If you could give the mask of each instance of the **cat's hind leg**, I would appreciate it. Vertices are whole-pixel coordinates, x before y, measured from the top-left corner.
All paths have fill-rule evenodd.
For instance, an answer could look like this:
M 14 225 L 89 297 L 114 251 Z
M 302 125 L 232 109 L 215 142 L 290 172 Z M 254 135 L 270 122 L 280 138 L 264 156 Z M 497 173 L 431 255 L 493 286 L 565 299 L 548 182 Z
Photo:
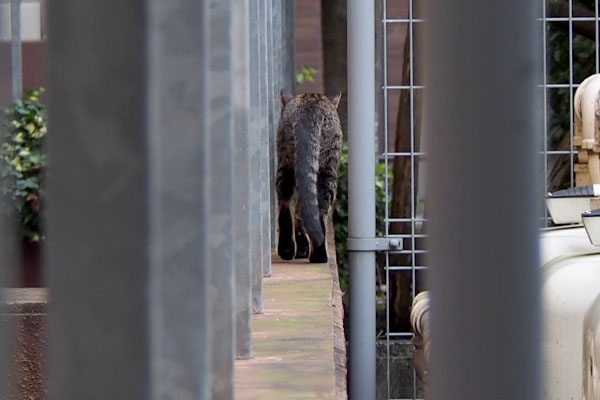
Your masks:
M 302 221 L 296 217 L 295 222 L 295 231 L 296 253 L 295 258 L 297 259 L 308 258 L 309 256 L 310 247 L 307 235 L 302 225 Z
M 325 225 L 326 223 L 323 215 L 320 215 L 319 219 L 325 239 L 322 244 L 317 244 L 313 241 L 311 241 L 312 245 L 312 250 L 309 257 L 309 263 L 324 263 L 328 261 L 328 256 L 326 246 L 327 246 L 326 227 Z
M 327 247 L 327 239 L 326 228 L 327 220 L 330 208 L 334 200 L 337 189 L 337 177 L 333 174 L 322 171 L 320 171 L 318 176 L 317 187 L 319 210 L 319 219 L 324 239 L 323 243 L 312 243 L 312 250 L 309 258 L 309 262 L 314 263 L 323 263 L 328 261 Z
M 294 188 L 294 169 L 287 167 L 280 167 L 277 173 L 276 186 L 279 205 L 278 225 L 279 237 L 277 251 L 278 255 L 284 260 L 292 260 L 296 254 L 296 246 L 294 238 L 294 220 L 292 214 L 291 205 Z

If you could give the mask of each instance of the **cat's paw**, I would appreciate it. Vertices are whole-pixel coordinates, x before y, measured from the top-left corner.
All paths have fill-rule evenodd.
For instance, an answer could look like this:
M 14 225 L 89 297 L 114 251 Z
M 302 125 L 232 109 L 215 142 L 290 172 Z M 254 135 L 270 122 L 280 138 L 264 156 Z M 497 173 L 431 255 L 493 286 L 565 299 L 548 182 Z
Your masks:
M 296 254 L 295 246 L 293 242 L 283 243 L 279 242 L 278 248 L 277 252 L 281 259 L 284 260 L 292 260 Z
M 310 263 L 325 263 L 328 261 L 328 257 L 325 244 L 323 244 L 323 245 L 315 247 L 310 255 L 309 260 Z

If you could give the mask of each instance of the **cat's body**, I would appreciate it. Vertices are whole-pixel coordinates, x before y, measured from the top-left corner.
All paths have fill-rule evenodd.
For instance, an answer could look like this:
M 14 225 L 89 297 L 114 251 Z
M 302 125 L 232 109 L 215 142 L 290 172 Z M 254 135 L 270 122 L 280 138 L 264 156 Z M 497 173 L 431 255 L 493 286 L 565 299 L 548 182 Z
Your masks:
M 328 258 L 326 248 L 326 228 L 328 215 L 337 191 L 337 177 L 342 145 L 342 132 L 336 108 L 339 103 L 340 95 L 332 100 L 321 94 L 301 94 L 294 97 L 281 93 L 282 111 L 277 135 L 278 165 L 276 186 L 279 204 L 279 234 L 278 253 L 283 260 L 309 257 L 309 262 L 326 262 Z M 310 247 L 306 235 L 310 240 Z

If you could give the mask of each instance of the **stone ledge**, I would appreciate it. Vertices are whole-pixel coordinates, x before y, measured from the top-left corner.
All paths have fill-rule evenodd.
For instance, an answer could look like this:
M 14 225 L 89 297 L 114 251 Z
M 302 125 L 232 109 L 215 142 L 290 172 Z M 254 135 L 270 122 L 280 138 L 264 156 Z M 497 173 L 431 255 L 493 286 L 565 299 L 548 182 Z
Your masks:
M 329 264 L 310 264 L 305 260 L 282 262 L 277 256 L 273 255 L 272 276 L 264 280 L 265 313 L 253 317 L 253 358 L 248 360 L 236 360 L 236 399 L 278 400 L 283 399 L 329 399 L 342 400 L 347 399 L 346 388 L 346 355 L 343 331 L 343 309 L 337 276 L 337 269 L 333 239 L 328 237 L 328 252 L 332 256 Z
M 9 387 L 8 400 L 34 399 L 39 400 L 47 398 L 47 387 L 46 383 L 47 371 L 47 320 L 46 316 L 48 296 L 48 290 L 43 288 L 11 288 L 1 290 L 3 312 L 2 323 L 9 327 L 15 332 L 10 341 L 10 347 L 15 350 L 12 356 L 13 366 L 9 374 Z M 1 350 L 5 355 L 6 347 Z

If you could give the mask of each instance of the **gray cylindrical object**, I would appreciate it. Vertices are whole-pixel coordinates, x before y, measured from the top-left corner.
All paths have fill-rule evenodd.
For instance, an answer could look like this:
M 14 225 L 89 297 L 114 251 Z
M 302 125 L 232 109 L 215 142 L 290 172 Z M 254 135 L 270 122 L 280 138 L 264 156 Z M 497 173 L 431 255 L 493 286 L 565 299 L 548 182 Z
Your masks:
M 539 51 L 536 45 L 537 31 L 535 3 L 512 0 L 499 2 L 490 0 L 476 1 L 457 0 L 450 2 L 429 1 L 426 10 L 426 33 L 425 37 L 427 138 L 431 151 L 428 158 L 427 203 L 429 217 L 432 312 L 432 340 L 431 357 L 432 399 L 540 399 L 540 287 L 537 237 L 540 217 L 536 157 L 536 92 Z
M 11 0 L 11 60 L 12 82 L 12 94 L 13 102 L 21 98 L 23 93 L 23 83 L 22 54 L 21 27 L 21 0 Z
M 349 252 L 349 266 L 350 278 L 349 293 L 351 293 L 350 302 L 350 336 L 349 359 L 349 395 L 351 399 L 374 399 L 376 391 L 376 328 L 375 323 L 376 319 L 375 310 L 375 256 L 375 252 Z
M 290 0 L 283 2 L 284 12 L 284 22 L 283 26 L 284 32 L 283 40 L 284 42 L 284 55 L 282 60 L 283 64 L 283 80 L 284 84 L 283 87 L 288 93 L 295 92 L 295 21 L 295 0 Z
M 278 0 L 269 0 L 268 4 L 269 56 L 269 89 L 270 133 L 270 176 L 271 198 L 270 202 L 271 234 L 271 250 L 276 252 L 277 244 L 277 230 L 276 223 L 278 215 L 278 205 L 275 187 L 275 181 L 277 166 L 276 132 L 280 114 L 280 103 L 279 99 L 280 83 L 280 70 L 279 65 L 281 61 L 280 39 L 279 34 L 281 27 L 281 2 Z
M 348 186 L 348 238 L 375 238 L 375 106 L 374 89 L 375 85 L 374 46 L 374 1 L 348 0 L 348 113 L 349 129 L 348 133 L 349 153 Z M 349 252 L 350 280 L 350 380 L 349 395 L 354 399 L 375 399 L 376 388 L 375 369 L 376 334 L 375 319 L 375 252 L 354 252 Z
M 270 153 L 270 128 L 269 117 L 270 119 L 269 100 L 271 93 L 269 84 L 269 59 L 268 54 L 269 50 L 268 45 L 269 34 L 268 25 L 268 7 L 271 3 L 266 0 L 259 0 L 256 5 L 259 9 L 259 30 L 260 52 L 259 58 L 260 64 L 260 97 L 261 139 L 260 143 L 261 177 L 260 182 L 261 194 L 262 231 L 261 236 L 262 242 L 263 276 L 271 276 L 271 250 L 272 246 L 271 237 L 271 202 Z
M 249 41 L 249 27 L 248 23 L 249 7 L 247 0 L 233 0 L 233 38 L 232 42 L 234 79 L 236 83 L 233 87 L 234 125 L 234 183 L 233 187 L 234 203 L 235 259 L 235 280 L 236 328 L 235 332 L 236 358 L 251 358 L 252 351 L 252 256 L 249 201 L 251 176 L 249 142 L 250 132 L 251 127 L 249 121 L 250 100 Z
M 210 347 L 212 351 L 211 382 L 213 399 L 233 400 L 234 396 L 233 372 L 235 351 L 234 346 L 234 305 L 233 234 L 232 226 L 233 202 L 233 161 L 231 151 L 233 147 L 232 88 L 232 75 L 231 30 L 232 0 L 220 0 L 216 2 L 205 3 L 205 20 L 209 29 L 210 47 L 206 55 L 210 67 L 205 84 L 205 103 L 208 108 L 208 132 L 210 136 L 210 148 L 204 150 L 210 164 L 211 179 L 207 179 L 209 186 L 210 205 L 207 225 L 207 233 L 209 237 L 209 262 L 207 267 L 211 269 L 211 290 L 210 305 L 212 312 L 210 317 L 212 332 Z
M 250 31 L 249 35 L 250 49 L 250 104 L 251 110 L 250 114 L 249 145 L 251 179 L 255 184 L 250 185 L 249 204 L 250 211 L 251 239 L 252 288 L 253 313 L 260 313 L 264 312 L 263 291 L 263 255 L 261 193 L 261 152 L 261 107 L 260 96 L 261 90 L 260 75 L 259 11 L 257 7 L 249 7 L 249 25 Z
M 230 2 L 153 1 L 102 2 L 83 0 L 75 3 L 49 2 L 49 20 L 52 39 L 49 44 L 50 110 L 53 134 L 48 136 L 48 154 L 53 161 L 48 180 L 48 237 L 53 237 L 47 255 L 51 291 L 49 353 L 50 364 L 49 399 L 106 399 L 111 398 L 162 399 L 170 396 L 179 399 L 232 398 L 233 343 L 232 266 L 231 73 Z M 112 21 L 110 29 L 94 21 L 107 20 L 115 14 L 129 16 Z

